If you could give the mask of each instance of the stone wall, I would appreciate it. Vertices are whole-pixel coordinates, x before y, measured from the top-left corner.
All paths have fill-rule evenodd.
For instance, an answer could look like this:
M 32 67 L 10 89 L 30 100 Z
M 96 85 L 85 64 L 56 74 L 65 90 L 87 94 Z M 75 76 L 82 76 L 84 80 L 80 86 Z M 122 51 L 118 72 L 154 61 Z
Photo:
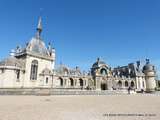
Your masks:
M 87 90 L 71 90 L 67 89 L 69 90 L 53 89 L 37 88 L 32 89 L 28 88 L 20 89 L 3 88 L 5 89 L 0 89 L 0 95 L 43 95 L 41 96 L 46 95 L 112 95 L 121 94 L 125 94 L 129 93 L 125 90 L 118 90 L 110 91 L 112 90 L 103 91 Z

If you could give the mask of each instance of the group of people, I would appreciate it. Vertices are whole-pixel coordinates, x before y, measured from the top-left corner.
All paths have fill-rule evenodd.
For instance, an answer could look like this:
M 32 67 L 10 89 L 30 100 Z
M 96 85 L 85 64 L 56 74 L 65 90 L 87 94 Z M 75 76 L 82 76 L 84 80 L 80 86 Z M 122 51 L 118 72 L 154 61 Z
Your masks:
M 132 89 L 133 91 L 133 88 L 129 86 L 128 89 L 128 94 L 132 93 L 131 92 Z M 141 93 L 144 93 L 144 89 L 141 89 Z M 135 92 L 135 89 L 134 90 Z

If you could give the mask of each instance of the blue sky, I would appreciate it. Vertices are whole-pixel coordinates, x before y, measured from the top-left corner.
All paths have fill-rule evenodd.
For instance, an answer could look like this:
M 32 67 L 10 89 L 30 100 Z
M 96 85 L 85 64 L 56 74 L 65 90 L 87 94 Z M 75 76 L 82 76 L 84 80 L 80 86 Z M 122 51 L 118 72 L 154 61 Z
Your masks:
M 41 11 L 43 26 L 43 30 L 42 35 L 45 43 L 52 42 L 56 50 L 56 64 L 62 63 L 72 67 L 75 66 L 79 66 L 83 69 L 90 69 L 93 62 L 95 62 L 97 57 L 99 57 L 105 61 L 109 65 L 113 67 L 120 65 L 126 65 L 131 62 L 134 62 L 138 60 L 143 60 L 147 57 L 151 59 L 151 62 L 155 64 L 157 69 L 159 69 L 160 63 L 160 53 L 159 55 L 160 47 L 160 0 L 0 0 L 0 52 L 0 59 L 5 58 L 9 53 L 10 49 L 14 48 L 18 45 L 23 45 L 31 39 L 35 34 L 37 23 L 38 17 L 40 14 L 40 8 L 44 9 Z

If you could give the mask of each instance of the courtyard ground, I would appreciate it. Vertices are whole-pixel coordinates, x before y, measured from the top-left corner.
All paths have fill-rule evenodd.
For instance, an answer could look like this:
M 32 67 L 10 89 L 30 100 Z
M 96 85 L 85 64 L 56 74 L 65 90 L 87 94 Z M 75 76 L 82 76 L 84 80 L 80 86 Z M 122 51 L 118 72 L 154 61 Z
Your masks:
M 141 95 L 117 95 L 95 96 L 42 96 L 0 96 L 0 120 L 160 120 L 160 95 L 143 95 L 139 94 Z

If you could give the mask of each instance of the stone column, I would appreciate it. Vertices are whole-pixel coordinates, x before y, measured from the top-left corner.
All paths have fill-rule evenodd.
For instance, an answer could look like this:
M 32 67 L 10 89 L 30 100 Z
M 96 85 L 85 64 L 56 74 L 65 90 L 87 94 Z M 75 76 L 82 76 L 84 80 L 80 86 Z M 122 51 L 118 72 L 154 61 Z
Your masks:
M 101 90 L 101 77 L 97 76 L 96 77 L 95 79 L 97 80 L 95 80 L 96 84 L 96 90 Z

